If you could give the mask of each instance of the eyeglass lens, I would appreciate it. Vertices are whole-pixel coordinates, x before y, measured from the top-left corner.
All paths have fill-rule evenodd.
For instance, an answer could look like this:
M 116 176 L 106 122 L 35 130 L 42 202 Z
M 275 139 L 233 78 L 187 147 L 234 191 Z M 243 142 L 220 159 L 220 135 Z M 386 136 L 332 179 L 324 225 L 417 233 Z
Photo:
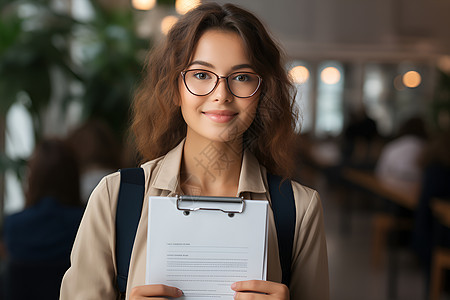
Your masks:
M 218 75 L 212 72 L 204 70 L 189 70 L 184 73 L 184 81 L 189 91 L 195 95 L 202 96 L 206 95 L 212 92 L 218 83 L 219 79 Z M 255 74 L 247 72 L 235 72 L 226 77 L 228 87 L 233 94 L 238 97 L 244 98 L 252 96 L 257 90 L 260 84 L 260 77 Z

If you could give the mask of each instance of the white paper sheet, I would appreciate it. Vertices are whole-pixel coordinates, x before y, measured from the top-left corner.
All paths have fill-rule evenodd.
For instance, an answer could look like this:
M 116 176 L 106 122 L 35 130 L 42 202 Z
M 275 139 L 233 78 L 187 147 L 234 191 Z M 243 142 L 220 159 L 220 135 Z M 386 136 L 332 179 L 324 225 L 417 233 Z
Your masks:
M 146 284 L 165 284 L 179 288 L 185 293 L 181 299 L 192 300 L 202 299 L 233 299 L 234 292 L 230 287 L 233 282 L 252 279 L 265 280 L 267 263 L 267 213 L 268 201 L 245 200 L 244 212 L 236 214 L 232 217 L 221 211 L 193 211 L 187 216 L 176 207 L 176 198 L 170 197 L 150 197 L 149 208 L 146 278 Z

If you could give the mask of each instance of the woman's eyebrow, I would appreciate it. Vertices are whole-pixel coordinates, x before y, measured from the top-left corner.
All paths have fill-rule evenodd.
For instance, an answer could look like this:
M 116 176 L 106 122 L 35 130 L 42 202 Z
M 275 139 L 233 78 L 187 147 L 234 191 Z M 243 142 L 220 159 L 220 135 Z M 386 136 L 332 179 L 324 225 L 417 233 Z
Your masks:
M 241 64 L 239 65 L 234 66 L 233 65 L 232 70 L 237 70 L 247 68 L 253 69 L 253 67 L 249 64 Z
M 204 61 L 197 60 L 192 62 L 188 65 L 188 67 L 195 64 L 202 65 L 206 67 L 213 68 L 215 67 L 213 65 L 209 63 Z
M 193 61 L 187 66 L 189 67 L 196 64 L 211 68 L 214 68 L 214 65 L 210 63 L 204 61 L 198 60 L 194 61 Z M 237 70 L 247 68 L 253 69 L 253 67 L 249 64 L 240 64 L 232 67 L 231 70 Z

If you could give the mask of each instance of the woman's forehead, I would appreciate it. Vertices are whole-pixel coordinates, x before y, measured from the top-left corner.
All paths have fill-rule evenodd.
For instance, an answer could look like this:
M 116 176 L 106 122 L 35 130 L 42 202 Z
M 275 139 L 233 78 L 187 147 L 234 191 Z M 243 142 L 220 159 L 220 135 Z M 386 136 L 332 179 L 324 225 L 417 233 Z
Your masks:
M 216 29 L 212 29 L 203 33 L 200 37 L 195 47 L 190 64 L 199 62 L 213 68 L 223 68 L 227 67 L 231 68 L 240 65 L 250 65 L 250 60 L 248 56 L 245 44 L 240 35 L 232 31 L 227 31 Z

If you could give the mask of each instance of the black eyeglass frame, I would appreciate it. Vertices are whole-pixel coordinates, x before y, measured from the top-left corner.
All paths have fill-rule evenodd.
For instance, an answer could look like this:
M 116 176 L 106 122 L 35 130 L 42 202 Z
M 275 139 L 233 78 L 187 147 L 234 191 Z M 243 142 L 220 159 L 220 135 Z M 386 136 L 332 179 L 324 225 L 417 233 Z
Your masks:
M 181 74 L 185 86 L 190 93 L 196 96 L 206 96 L 212 93 L 217 87 L 220 79 L 225 79 L 226 85 L 228 89 L 232 95 L 238 98 L 249 98 L 255 95 L 258 91 L 261 85 L 262 81 L 263 80 L 261 76 L 255 73 L 251 72 L 243 71 L 245 72 L 234 72 L 226 76 L 220 76 L 217 74 L 211 71 L 202 69 L 191 69 L 183 71 L 182 70 Z M 214 74 L 216 77 L 216 82 L 213 88 L 208 93 L 204 94 L 197 94 L 191 91 L 188 86 L 186 82 L 185 74 L 191 71 L 202 71 Z M 236 74 L 249 74 L 256 75 L 258 78 L 258 84 L 255 90 L 251 95 L 243 97 L 241 96 L 237 96 L 231 89 L 228 80 L 228 78 Z

